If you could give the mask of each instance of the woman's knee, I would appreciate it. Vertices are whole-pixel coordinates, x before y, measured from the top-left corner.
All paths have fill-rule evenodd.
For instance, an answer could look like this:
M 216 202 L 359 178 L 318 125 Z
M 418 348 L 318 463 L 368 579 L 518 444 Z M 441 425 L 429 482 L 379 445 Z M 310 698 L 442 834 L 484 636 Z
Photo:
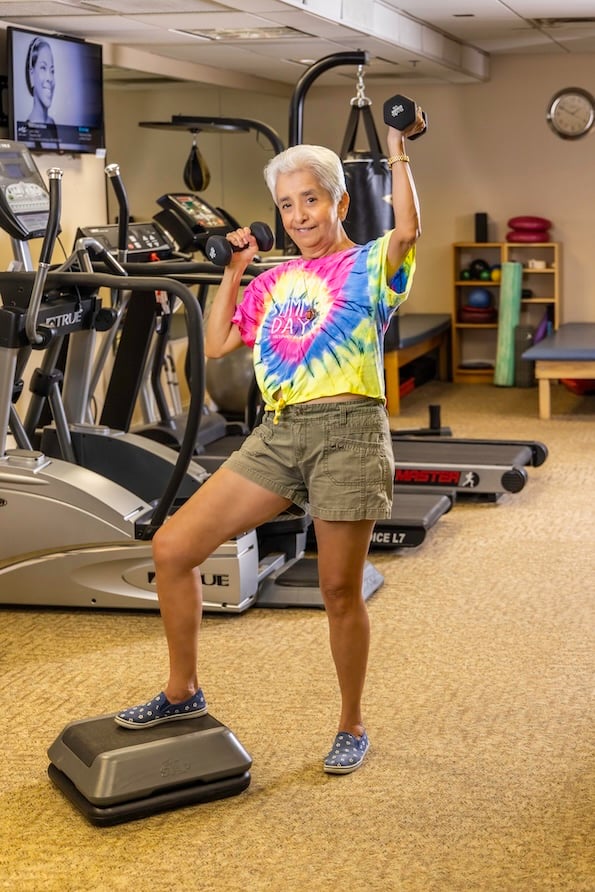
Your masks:
M 187 537 L 178 533 L 175 529 L 173 523 L 169 522 L 159 528 L 152 539 L 152 554 L 154 563 L 157 569 L 167 566 L 174 566 L 182 572 L 185 568 L 191 569 L 201 561 L 196 561 L 189 554 Z
M 354 611 L 358 611 L 363 603 L 363 599 L 361 586 L 355 585 L 352 581 L 340 580 L 321 583 L 321 593 L 326 610 L 330 614 L 339 616 L 348 614 Z

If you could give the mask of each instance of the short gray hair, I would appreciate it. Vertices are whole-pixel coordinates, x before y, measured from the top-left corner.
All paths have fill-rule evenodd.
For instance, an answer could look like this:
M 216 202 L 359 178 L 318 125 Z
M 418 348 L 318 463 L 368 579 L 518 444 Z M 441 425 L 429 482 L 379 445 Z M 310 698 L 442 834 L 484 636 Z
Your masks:
M 340 159 L 335 152 L 323 146 L 311 145 L 297 145 L 287 149 L 273 157 L 264 168 L 264 175 L 266 183 L 276 204 L 277 203 L 276 186 L 278 176 L 304 169 L 310 170 L 323 188 L 329 192 L 334 201 L 338 202 L 347 190 L 343 167 Z

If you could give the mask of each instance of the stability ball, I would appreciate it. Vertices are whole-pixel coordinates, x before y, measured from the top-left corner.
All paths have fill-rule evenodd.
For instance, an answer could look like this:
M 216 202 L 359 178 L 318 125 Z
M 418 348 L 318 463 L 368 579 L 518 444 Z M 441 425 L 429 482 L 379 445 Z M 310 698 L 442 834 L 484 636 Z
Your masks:
M 467 305 L 471 307 L 484 309 L 490 307 L 492 302 L 492 296 L 489 290 L 485 288 L 478 287 L 470 290 L 467 296 Z
M 223 415 L 227 413 L 240 416 L 246 409 L 250 387 L 254 376 L 252 357 L 252 351 L 247 347 L 242 347 L 225 356 L 217 359 L 208 359 L 206 365 L 206 390 L 218 409 Z

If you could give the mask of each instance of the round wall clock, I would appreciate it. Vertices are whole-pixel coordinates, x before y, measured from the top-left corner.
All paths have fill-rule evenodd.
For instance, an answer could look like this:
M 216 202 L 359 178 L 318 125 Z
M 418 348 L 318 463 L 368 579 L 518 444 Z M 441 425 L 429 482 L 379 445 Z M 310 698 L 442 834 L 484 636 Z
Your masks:
M 595 99 L 588 91 L 578 87 L 568 87 L 557 92 L 552 98 L 548 106 L 546 118 L 551 128 L 560 138 L 571 140 L 580 138 L 590 131 L 595 121 Z

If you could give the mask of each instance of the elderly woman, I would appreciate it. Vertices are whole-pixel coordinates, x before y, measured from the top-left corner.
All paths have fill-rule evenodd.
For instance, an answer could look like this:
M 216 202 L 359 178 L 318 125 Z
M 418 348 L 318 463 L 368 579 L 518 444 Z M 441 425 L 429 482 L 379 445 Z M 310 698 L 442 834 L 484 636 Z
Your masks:
M 203 714 L 208 711 L 197 673 L 198 636 L 201 619 L 201 584 L 198 566 L 228 538 L 270 520 L 297 503 L 312 516 L 317 542 L 320 589 L 328 618 L 330 643 L 341 695 L 337 734 L 323 765 L 324 771 L 336 774 L 350 773 L 362 764 L 369 746 L 361 707 L 370 637 L 367 609 L 362 594 L 363 571 L 375 521 L 391 515 L 394 461 L 384 397 L 383 336 L 392 314 L 409 293 L 415 266 L 415 244 L 420 232 L 419 205 L 403 138 L 423 129 L 422 112 L 404 133 L 389 127 L 387 138 L 395 218 L 395 229 L 363 246 L 352 243 L 343 226 L 349 203 L 341 161 L 335 153 L 321 146 L 297 145 L 275 156 L 265 168 L 265 179 L 279 209 L 285 230 L 301 255 L 266 270 L 249 283 L 238 304 L 241 276 L 259 249 L 248 227 L 227 235 L 235 250 L 214 299 L 206 332 L 206 354 L 218 358 L 246 343 L 253 348 L 254 368 L 266 409 L 263 419 L 246 440 L 154 536 L 153 549 L 159 602 L 169 649 L 169 678 L 162 692 L 148 702 L 119 712 L 115 721 L 131 730 Z

